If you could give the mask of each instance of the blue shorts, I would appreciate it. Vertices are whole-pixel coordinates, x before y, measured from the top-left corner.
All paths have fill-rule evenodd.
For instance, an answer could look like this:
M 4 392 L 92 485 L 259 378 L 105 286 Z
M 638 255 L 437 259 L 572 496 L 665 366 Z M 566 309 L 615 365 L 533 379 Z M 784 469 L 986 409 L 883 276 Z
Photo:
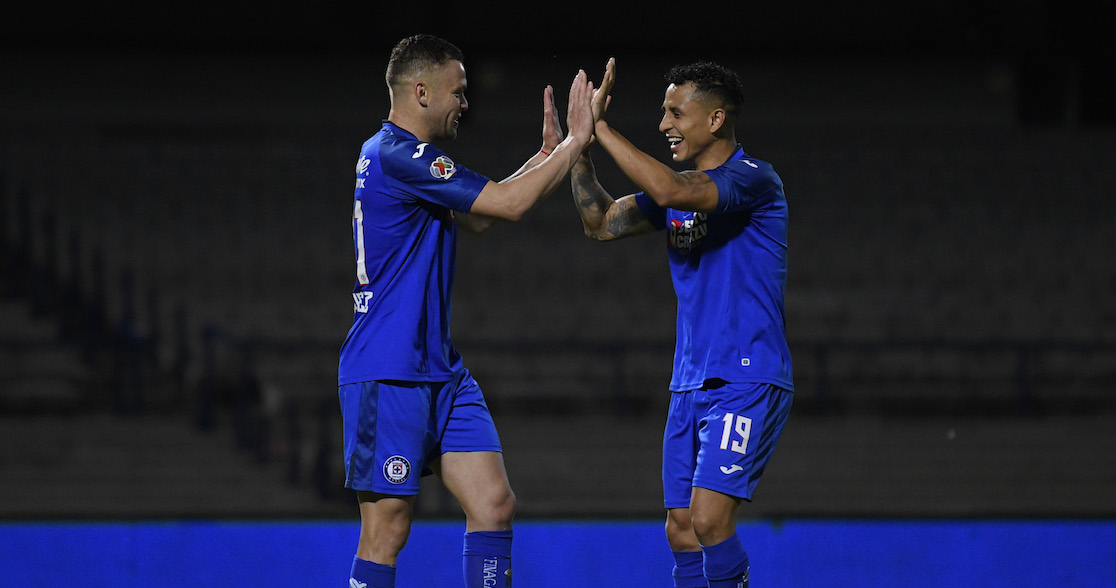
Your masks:
M 447 382 L 370 381 L 339 386 L 339 396 L 343 421 L 344 456 L 347 488 L 393 495 L 418 495 L 420 474 L 430 472 L 426 468 L 428 462 L 438 458 L 442 453 L 454 451 L 501 451 L 501 445 L 488 407 L 477 383 L 466 369 Z
M 738 384 L 726 383 L 720 387 L 672 393 L 664 435 L 662 472 L 665 508 L 689 508 L 693 486 L 705 488 L 750 501 L 761 476 L 774 450 L 790 411 L 793 396 L 791 392 L 774 385 L 749 383 Z

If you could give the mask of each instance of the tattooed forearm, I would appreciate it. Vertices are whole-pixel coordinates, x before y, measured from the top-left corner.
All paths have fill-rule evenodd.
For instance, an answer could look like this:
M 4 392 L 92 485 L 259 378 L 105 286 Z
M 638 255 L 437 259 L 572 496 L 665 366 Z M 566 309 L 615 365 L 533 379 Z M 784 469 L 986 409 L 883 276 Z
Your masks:
M 645 217 L 636 205 L 634 198 L 623 198 L 614 204 L 607 215 L 607 233 L 609 238 L 615 238 L 625 236 L 632 233 L 633 229 L 639 226 L 641 222 L 647 222 Z
M 638 208 L 634 196 L 625 196 L 615 201 L 600 184 L 597 179 L 591 161 L 587 156 L 583 156 L 573 168 L 571 173 L 573 194 L 576 206 L 583 222 L 585 234 L 594 240 L 605 241 L 654 231 L 654 227 Z
M 584 224 L 587 233 L 591 236 L 603 225 L 606 213 L 613 201 L 597 180 L 591 161 L 587 156 L 582 156 L 571 171 L 572 190 L 575 204 Z

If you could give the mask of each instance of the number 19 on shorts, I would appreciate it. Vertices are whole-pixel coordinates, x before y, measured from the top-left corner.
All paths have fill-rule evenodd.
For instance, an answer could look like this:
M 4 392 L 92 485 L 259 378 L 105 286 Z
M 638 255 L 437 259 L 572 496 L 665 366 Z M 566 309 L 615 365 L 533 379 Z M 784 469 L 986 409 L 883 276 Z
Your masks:
M 746 449 L 748 444 L 752 422 L 752 418 L 732 413 L 727 413 L 722 419 L 724 424 L 720 447 L 723 450 L 730 450 L 742 454 L 746 454 Z

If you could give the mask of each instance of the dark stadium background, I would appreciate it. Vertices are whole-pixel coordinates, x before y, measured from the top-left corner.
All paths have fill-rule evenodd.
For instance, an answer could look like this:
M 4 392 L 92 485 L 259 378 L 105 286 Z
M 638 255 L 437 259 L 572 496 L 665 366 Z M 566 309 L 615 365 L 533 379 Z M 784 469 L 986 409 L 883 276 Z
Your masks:
M 560 105 L 578 67 L 597 80 L 609 55 L 619 62 L 610 120 L 638 145 L 666 160 L 657 126 L 665 69 L 677 63 L 713 58 L 741 72 L 749 93 L 737 133 L 746 151 L 776 164 L 792 210 L 787 330 L 795 360 L 796 405 L 782 443 L 742 523 L 761 585 L 1112 585 L 1116 474 L 1116 230 L 1116 96 L 1111 23 L 1092 2 L 856 2 L 841 3 L 566 5 L 326 2 L 287 6 L 232 1 L 12 6 L 0 21 L 0 526 L 4 567 L 16 585 L 57 585 L 81 567 L 97 585 L 246 585 L 338 585 L 355 544 L 356 512 L 341 485 L 335 354 L 350 320 L 350 197 L 355 154 L 388 111 L 382 74 L 389 49 L 401 36 L 426 31 L 451 39 L 467 53 L 470 109 L 449 152 L 458 162 L 492 177 L 506 176 L 538 147 L 541 88 L 553 83 Z M 530 585 L 593 583 L 545 554 L 590 561 L 578 536 L 630 546 L 622 562 L 591 561 L 613 584 L 642 573 L 641 586 L 669 581 L 657 465 L 673 334 L 673 301 L 661 238 L 599 245 L 584 238 L 564 187 L 520 223 L 460 240 L 453 335 L 493 407 L 520 507 L 517 576 Z M 424 489 L 409 558 L 431 551 L 456 574 L 460 516 L 452 499 L 433 483 Z M 296 545 L 274 578 L 238 575 L 243 561 L 263 563 Z M 596 152 L 602 182 L 616 194 L 633 188 Z M 167 562 L 181 550 L 209 563 L 210 577 Z M 77 551 L 72 567 L 57 562 L 58 551 Z

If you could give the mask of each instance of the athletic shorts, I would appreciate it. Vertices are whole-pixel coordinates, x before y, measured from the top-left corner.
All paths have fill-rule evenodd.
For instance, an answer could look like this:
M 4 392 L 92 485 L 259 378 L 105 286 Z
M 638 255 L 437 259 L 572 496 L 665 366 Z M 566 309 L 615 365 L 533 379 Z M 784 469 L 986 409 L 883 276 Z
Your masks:
M 722 386 L 672 394 L 663 440 L 663 467 L 664 501 L 666 508 L 689 508 L 693 486 L 705 488 L 750 501 L 761 476 L 774 450 L 790 411 L 793 393 L 774 385 L 749 383 L 727 383 Z
M 446 452 L 501 451 L 500 441 L 488 407 L 477 383 L 466 369 L 448 382 L 370 381 L 339 386 L 339 396 L 343 421 L 344 456 L 347 488 L 393 495 L 418 495 L 420 474 L 428 474 L 427 464 Z

